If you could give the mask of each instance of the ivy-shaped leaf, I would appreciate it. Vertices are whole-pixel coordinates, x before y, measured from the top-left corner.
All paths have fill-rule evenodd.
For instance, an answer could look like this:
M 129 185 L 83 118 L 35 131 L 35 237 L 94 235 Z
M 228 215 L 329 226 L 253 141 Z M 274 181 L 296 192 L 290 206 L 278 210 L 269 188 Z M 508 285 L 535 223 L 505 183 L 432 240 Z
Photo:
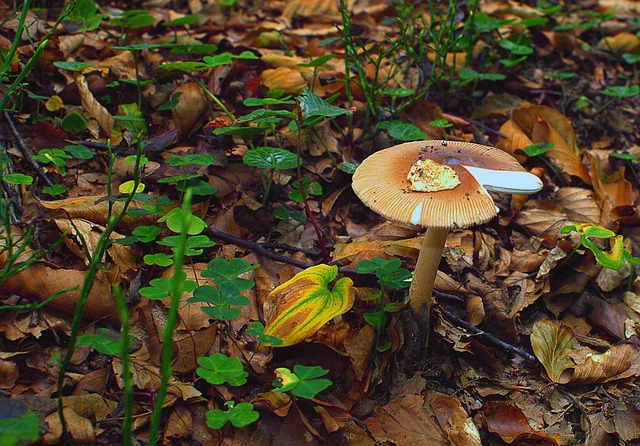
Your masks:
M 354 299 L 353 281 L 348 278 L 340 278 L 334 285 L 331 291 L 328 287 L 329 283 L 337 277 L 338 267 L 321 264 L 309 268 L 297 274 L 291 279 L 270 292 L 265 303 L 265 312 L 268 322 L 263 334 L 276 337 L 283 341 L 282 346 L 287 346 L 295 344 L 313 335 L 317 330 L 334 317 L 351 309 Z

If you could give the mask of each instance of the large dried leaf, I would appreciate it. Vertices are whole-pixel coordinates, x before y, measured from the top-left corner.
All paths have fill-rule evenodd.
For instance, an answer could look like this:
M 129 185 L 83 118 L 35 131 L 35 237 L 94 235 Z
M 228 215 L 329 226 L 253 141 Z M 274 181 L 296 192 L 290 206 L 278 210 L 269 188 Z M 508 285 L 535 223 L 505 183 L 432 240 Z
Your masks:
M 194 82 L 190 82 L 179 86 L 173 91 L 172 95 L 180 94 L 177 105 L 171 110 L 173 118 L 182 134 L 188 134 L 200 121 L 207 108 L 207 102 L 204 93 L 198 84 Z
M 427 400 L 434 412 L 439 424 L 442 428 L 453 446 L 481 446 L 482 444 L 479 432 L 477 427 L 462 406 L 460 401 L 452 396 L 436 392 L 430 392 L 427 396 Z
M 615 54 L 619 56 L 625 53 L 633 53 L 637 54 L 640 53 L 640 38 L 635 34 L 627 32 L 622 32 L 613 36 L 609 36 L 602 39 L 598 44 L 598 48 L 606 50 L 610 50 Z
M 53 201 L 37 201 L 41 206 L 48 210 L 57 211 L 60 213 L 53 212 L 50 214 L 74 218 L 82 218 L 92 222 L 104 225 L 106 224 L 109 216 L 109 202 L 98 196 L 86 196 L 84 197 L 70 198 Z M 131 228 L 144 223 L 144 219 L 137 219 L 129 217 L 125 215 L 120 222 L 126 227 Z M 112 204 L 112 211 L 116 216 L 122 212 L 123 206 L 123 202 L 114 201 Z
M 112 132 L 115 122 L 108 110 L 96 100 L 89 88 L 86 78 L 83 75 L 79 74 L 75 77 L 83 108 L 86 112 L 98 122 L 98 124 L 104 133 L 109 137 L 113 136 Z M 112 144 L 117 145 L 120 141 L 112 141 Z
M 14 294 L 33 301 L 42 301 L 60 289 L 78 287 L 78 289 L 62 293 L 46 305 L 49 307 L 69 315 L 73 313 L 78 301 L 83 281 L 86 275 L 85 271 L 51 268 L 40 263 L 35 263 L 19 273 L 9 277 L 0 284 L 0 291 Z M 87 320 L 96 320 L 105 319 L 113 321 L 117 320 L 117 312 L 111 292 L 111 285 L 116 281 L 103 272 L 98 271 L 91 290 L 88 296 L 83 312 L 83 317 Z
M 511 122 L 505 124 L 500 128 L 506 137 L 499 140 L 498 145 L 504 150 L 512 154 L 533 143 L 554 143 L 555 147 L 544 154 L 556 166 L 563 172 L 569 175 L 576 176 L 589 185 L 591 180 L 585 167 L 578 156 L 578 150 L 572 125 L 566 117 L 556 110 L 545 106 L 525 106 L 513 111 Z
M 369 418 L 364 422 L 370 432 L 380 445 L 388 441 L 398 446 L 414 446 L 419 445 L 442 446 L 451 446 L 443 430 L 437 423 L 432 409 L 424 404 L 424 398 L 419 395 L 408 395 L 393 400 L 379 410 L 375 417 Z
M 299 71 L 295 69 L 284 67 L 280 67 L 273 69 L 267 69 L 262 72 L 260 77 L 263 84 L 271 90 L 280 89 L 292 94 L 297 94 L 307 87 L 307 83 Z
M 489 402 L 484 405 L 482 409 L 482 414 L 487 430 L 499 436 L 505 442 L 509 444 L 517 444 L 521 441 L 528 443 L 532 441 L 539 445 L 558 445 L 557 441 L 543 432 L 532 429 L 527 418 L 520 409 L 504 402 Z
M 530 200 L 526 202 L 524 207 L 516 217 L 516 221 L 530 232 L 536 235 L 544 233 L 555 238 L 564 226 L 576 223 L 585 223 L 598 224 L 600 219 L 601 211 L 595 199 L 593 191 L 587 189 L 574 187 L 565 187 L 558 190 L 554 200 Z
M 530 338 L 531 345 L 535 355 L 544 367 L 550 380 L 556 383 L 564 383 L 568 382 L 568 373 L 565 372 L 576 364 L 568 357 L 573 350 L 575 345 L 573 331 L 569 328 L 556 321 L 548 320 L 541 320 L 534 324 Z
M 313 335 L 317 330 L 334 317 L 344 313 L 350 309 L 353 304 L 354 298 L 353 281 L 348 278 L 342 278 L 336 281 L 331 291 L 328 287 L 329 283 L 337 277 L 338 267 L 321 264 L 309 268 L 297 274 L 293 278 L 274 289 L 267 298 L 264 308 L 265 317 L 267 324 L 264 331 L 266 335 L 277 337 L 284 342 L 279 346 L 289 346 L 300 342 Z
M 630 344 L 623 344 L 614 346 L 603 354 L 593 354 L 586 357 L 585 361 L 578 364 L 574 367 L 569 380 L 569 384 L 580 385 L 610 381 L 629 369 L 632 364 L 636 364 L 640 360 L 640 356 L 638 348 Z M 636 373 L 630 376 L 637 376 L 637 370 Z M 629 376 L 625 375 L 625 378 Z

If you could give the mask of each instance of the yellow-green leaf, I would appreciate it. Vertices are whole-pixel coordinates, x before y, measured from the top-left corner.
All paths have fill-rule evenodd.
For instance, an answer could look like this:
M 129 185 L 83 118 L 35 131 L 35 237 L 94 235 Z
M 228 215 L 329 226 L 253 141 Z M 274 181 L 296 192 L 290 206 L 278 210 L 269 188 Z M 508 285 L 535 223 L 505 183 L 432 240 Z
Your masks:
M 133 190 L 135 182 L 134 180 L 130 180 L 123 183 L 119 186 L 119 192 L 123 194 L 130 194 Z M 144 183 L 139 183 L 136 189 L 136 193 L 141 193 L 144 191 L 145 187 Z
M 531 345 L 535 355 L 544 367 L 551 381 L 563 384 L 567 383 L 570 379 L 572 370 L 575 366 L 574 362 L 570 359 L 569 354 L 574 350 L 574 338 L 573 331 L 569 328 L 556 321 L 548 320 L 541 320 L 534 324 L 530 338 Z
M 353 281 L 348 278 L 342 278 L 336 281 L 331 291 L 328 287 L 329 283 L 337 277 L 338 267 L 321 264 L 307 269 L 297 274 L 291 279 L 270 292 L 265 303 L 265 316 L 267 320 L 267 325 L 264 330 L 265 335 L 277 337 L 284 342 L 278 346 L 287 346 L 295 344 L 313 335 L 317 330 L 334 317 L 348 311 L 352 306 L 354 299 Z

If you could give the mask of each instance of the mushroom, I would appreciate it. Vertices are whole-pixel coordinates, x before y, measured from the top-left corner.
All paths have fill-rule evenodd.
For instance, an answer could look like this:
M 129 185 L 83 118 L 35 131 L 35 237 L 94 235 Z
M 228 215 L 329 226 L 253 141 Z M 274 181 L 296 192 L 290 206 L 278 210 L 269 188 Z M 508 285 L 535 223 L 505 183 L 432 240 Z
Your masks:
M 429 317 L 432 300 L 432 292 L 439 264 L 449 230 L 457 228 L 464 228 L 489 221 L 497 215 L 498 210 L 487 190 L 499 192 L 529 194 L 539 191 L 543 185 L 538 177 L 526 171 L 514 157 L 499 149 L 472 143 L 452 141 L 428 140 L 404 143 L 377 152 L 365 159 L 353 175 L 352 189 L 364 204 L 374 211 L 390 220 L 426 227 L 427 231 L 418 257 L 409 292 L 409 303 L 416 314 L 422 311 Z

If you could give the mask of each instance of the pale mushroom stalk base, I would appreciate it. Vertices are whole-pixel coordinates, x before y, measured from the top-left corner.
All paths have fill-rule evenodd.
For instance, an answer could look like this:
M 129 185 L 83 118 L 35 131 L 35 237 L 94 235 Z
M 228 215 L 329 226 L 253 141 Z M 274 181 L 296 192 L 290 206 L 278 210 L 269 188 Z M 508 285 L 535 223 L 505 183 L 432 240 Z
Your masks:
M 450 229 L 444 229 L 428 228 L 425 234 L 422 246 L 416 264 L 409 292 L 409 302 L 415 314 L 420 314 L 424 304 L 426 307 L 426 315 L 430 315 L 432 303 L 432 293 L 440 261 L 447 237 Z

